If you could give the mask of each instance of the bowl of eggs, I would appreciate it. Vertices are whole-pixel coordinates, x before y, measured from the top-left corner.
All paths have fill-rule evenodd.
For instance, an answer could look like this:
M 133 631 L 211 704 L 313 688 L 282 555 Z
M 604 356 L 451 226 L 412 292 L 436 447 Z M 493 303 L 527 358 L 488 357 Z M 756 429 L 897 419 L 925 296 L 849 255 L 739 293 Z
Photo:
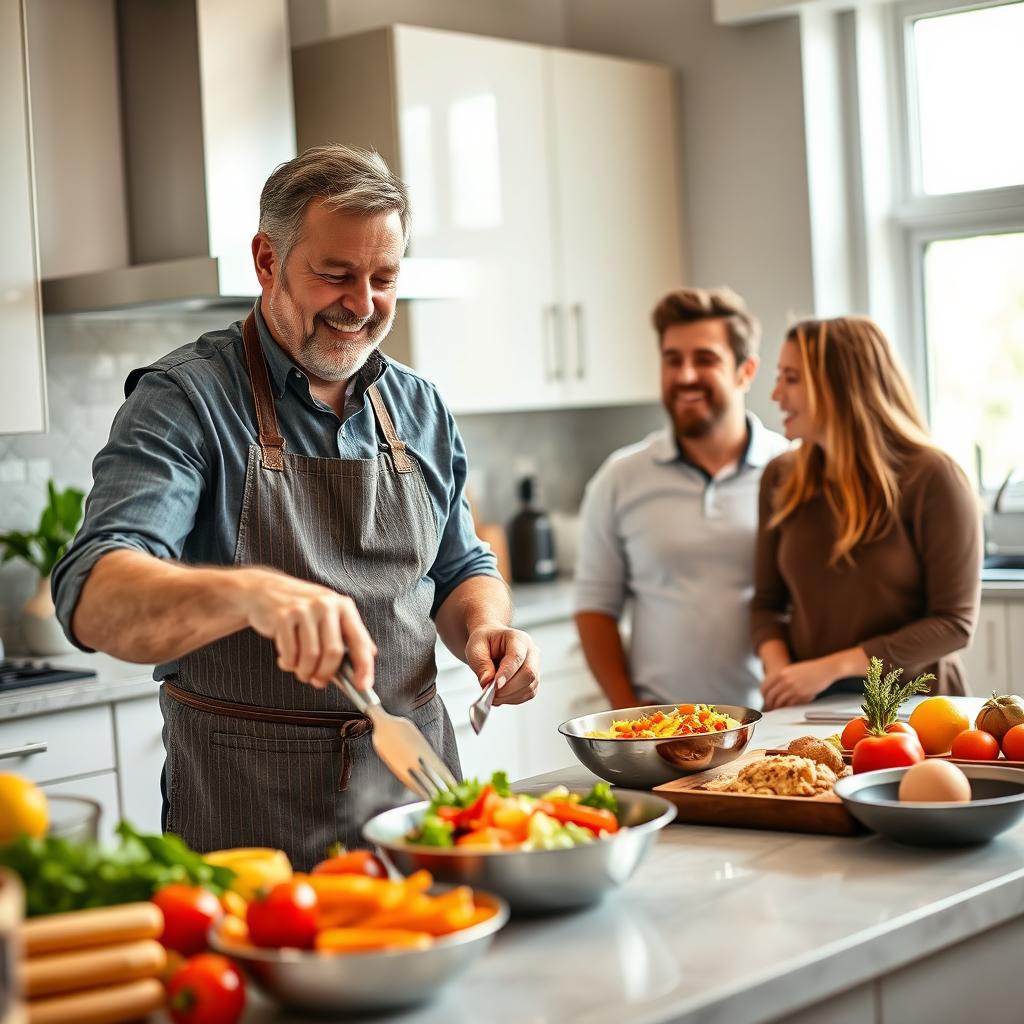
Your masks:
M 956 765 L 935 756 L 908 767 L 869 772 L 840 779 L 834 786 L 834 793 L 842 799 L 850 814 L 865 826 L 898 842 L 916 846 L 939 847 L 958 846 L 987 842 L 1024 819 L 1024 770 L 996 765 Z

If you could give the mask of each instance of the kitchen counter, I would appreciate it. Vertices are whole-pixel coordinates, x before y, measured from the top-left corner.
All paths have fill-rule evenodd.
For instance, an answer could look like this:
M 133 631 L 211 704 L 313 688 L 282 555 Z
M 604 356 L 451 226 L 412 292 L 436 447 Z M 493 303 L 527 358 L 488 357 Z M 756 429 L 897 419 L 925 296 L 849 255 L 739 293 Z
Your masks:
M 628 884 L 596 908 L 579 913 L 513 922 L 502 931 L 487 956 L 434 1002 L 421 1009 L 372 1019 L 418 1024 L 586 1022 L 590 1024 L 677 1022 L 736 1024 L 776 1020 L 828 999 L 823 1016 L 800 1016 L 800 1021 L 870 1021 L 885 1008 L 885 1020 L 953 1022 L 970 1019 L 942 989 L 942 980 L 956 977 L 948 962 L 947 948 L 1024 915 L 1024 825 L 984 846 L 946 851 L 903 848 L 875 835 L 849 838 L 672 824 L 664 830 L 647 860 Z M 822 736 L 834 727 L 803 725 L 798 708 L 769 713 L 755 735 L 757 746 L 776 745 L 810 730 Z M 245 1024 L 300 1021 L 255 997 Z M 592 782 L 589 773 L 577 766 L 531 780 L 580 787 Z M 886 974 L 893 980 L 883 1000 L 870 982 Z M 912 964 L 935 953 L 943 957 L 943 966 Z M 998 1009 L 975 990 L 978 1008 Z M 990 967 L 988 978 L 999 977 L 1001 968 Z

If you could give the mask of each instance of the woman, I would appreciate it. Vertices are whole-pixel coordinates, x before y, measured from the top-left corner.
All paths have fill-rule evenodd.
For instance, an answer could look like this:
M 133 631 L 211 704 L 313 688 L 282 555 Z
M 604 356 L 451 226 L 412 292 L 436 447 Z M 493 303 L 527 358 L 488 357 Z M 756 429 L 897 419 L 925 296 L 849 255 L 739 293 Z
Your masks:
M 768 464 L 761 481 L 752 624 L 754 646 L 764 665 L 763 697 L 766 709 L 808 702 L 832 692 L 859 692 L 871 656 L 880 657 L 886 669 L 899 666 L 910 679 L 923 672 L 935 673 L 932 693 L 963 694 L 964 670 L 954 652 L 969 644 L 979 608 L 981 546 L 979 510 L 964 473 L 930 439 L 907 380 L 885 336 L 872 321 L 854 316 L 829 320 L 800 322 L 788 332 L 780 355 L 777 381 L 772 396 L 783 412 L 786 436 L 802 444 Z

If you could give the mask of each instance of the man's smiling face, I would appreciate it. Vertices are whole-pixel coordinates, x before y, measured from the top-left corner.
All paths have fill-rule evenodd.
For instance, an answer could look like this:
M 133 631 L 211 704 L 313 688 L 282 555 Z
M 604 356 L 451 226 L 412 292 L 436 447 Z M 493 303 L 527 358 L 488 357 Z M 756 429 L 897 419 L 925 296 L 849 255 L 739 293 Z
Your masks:
M 387 335 L 394 321 L 397 278 L 404 242 L 399 212 L 360 214 L 329 210 L 318 200 L 306 209 L 301 234 L 282 267 L 274 255 L 265 253 L 270 241 L 259 234 L 254 242 L 257 267 L 263 289 L 262 312 L 276 340 L 314 381 L 331 382 L 347 380 L 357 372 Z

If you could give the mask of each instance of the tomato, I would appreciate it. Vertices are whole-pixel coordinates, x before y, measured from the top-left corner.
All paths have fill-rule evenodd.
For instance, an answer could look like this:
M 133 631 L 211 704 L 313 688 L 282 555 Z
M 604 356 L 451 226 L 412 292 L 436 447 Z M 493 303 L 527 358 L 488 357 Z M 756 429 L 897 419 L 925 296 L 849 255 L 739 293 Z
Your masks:
M 844 728 L 841 734 L 841 744 L 845 750 L 852 750 L 856 745 L 858 741 L 868 735 L 868 726 L 866 718 L 860 717 L 851 720 Z M 908 723 L 896 721 L 886 728 L 886 733 L 905 733 L 916 737 L 917 733 Z
M 312 870 L 312 874 L 361 874 L 369 877 L 386 879 L 389 875 L 382 860 L 369 850 L 360 849 L 349 851 L 343 851 L 317 864 Z
M 999 744 L 995 737 L 983 730 L 977 729 L 970 729 L 962 732 L 954 738 L 951 748 L 951 754 L 953 758 L 976 760 L 994 760 L 998 758 L 1000 749 Z
M 551 800 L 545 811 L 561 823 L 571 822 L 592 831 L 596 834 L 605 831 L 611 833 L 618 831 L 619 825 L 616 816 L 609 810 L 601 808 L 596 808 L 573 802 Z
M 854 774 L 888 768 L 908 766 L 923 760 L 925 756 L 919 740 L 914 736 L 901 732 L 897 732 L 879 736 L 869 735 L 860 740 L 853 749 L 852 770 Z
M 200 954 L 187 961 L 172 977 L 167 988 L 167 1005 L 170 1016 L 178 1024 L 235 1024 L 242 1014 L 245 1003 L 245 988 L 241 975 L 228 958 L 215 954 Z
M 213 893 L 203 887 L 180 884 L 170 884 L 157 891 L 151 900 L 163 911 L 164 927 L 159 941 L 167 948 L 188 956 L 204 951 L 207 947 L 207 934 L 210 928 L 222 915 L 222 908 L 219 900 Z
M 1004 735 L 1002 741 L 1002 752 L 1008 760 L 1024 760 L 1024 724 L 1019 724 L 1009 729 Z
M 266 893 L 258 893 L 247 909 L 247 923 L 252 943 L 261 947 L 290 947 L 302 949 L 312 948 L 317 930 L 317 910 L 318 902 L 316 892 L 308 882 L 294 880 L 287 882 L 279 882 Z

